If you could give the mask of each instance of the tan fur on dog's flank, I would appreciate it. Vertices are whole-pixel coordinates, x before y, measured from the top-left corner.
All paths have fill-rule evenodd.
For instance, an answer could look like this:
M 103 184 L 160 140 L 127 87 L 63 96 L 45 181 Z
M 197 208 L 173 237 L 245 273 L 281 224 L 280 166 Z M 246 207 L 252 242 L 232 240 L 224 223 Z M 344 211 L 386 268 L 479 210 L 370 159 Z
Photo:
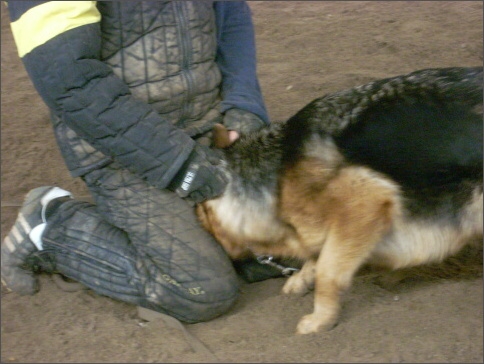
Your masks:
M 314 312 L 302 318 L 297 328 L 298 333 L 316 332 L 322 326 L 330 328 L 336 321 L 339 310 L 339 295 L 349 287 L 355 273 L 371 254 L 375 246 L 391 228 L 393 221 L 400 215 L 399 189 L 391 182 L 364 167 L 345 167 L 334 170 L 328 170 L 325 165 L 316 159 L 302 161 L 285 173 L 281 183 L 281 217 L 295 227 L 301 250 L 309 251 L 314 255 L 310 260 L 315 260 L 314 273 L 315 281 Z M 300 283 L 301 279 L 308 283 L 308 278 L 297 274 L 289 278 L 282 292 L 302 294 L 301 290 L 309 288 Z M 328 180 L 321 177 L 328 175 Z

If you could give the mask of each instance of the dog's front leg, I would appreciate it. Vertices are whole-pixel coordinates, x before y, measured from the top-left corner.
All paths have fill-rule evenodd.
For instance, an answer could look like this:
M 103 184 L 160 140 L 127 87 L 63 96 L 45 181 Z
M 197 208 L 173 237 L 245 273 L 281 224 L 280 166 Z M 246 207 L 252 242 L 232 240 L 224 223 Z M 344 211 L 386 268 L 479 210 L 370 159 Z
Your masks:
M 375 225 L 381 225 L 380 229 L 368 225 L 366 229 L 359 229 L 350 232 L 339 225 L 330 232 L 317 261 L 315 267 L 314 308 L 313 313 L 302 317 L 297 326 L 297 334 L 304 334 L 313 333 L 323 329 L 329 330 L 334 327 L 338 319 L 340 308 L 340 295 L 349 288 L 356 272 L 367 259 L 384 232 L 383 226 L 387 225 L 386 218 L 382 217 L 379 224 L 375 219 Z
M 337 321 L 340 309 L 340 295 L 351 283 L 352 277 L 359 264 L 355 261 L 351 264 L 343 258 L 344 252 L 337 247 L 338 242 L 334 242 L 329 239 L 323 248 L 321 253 L 314 267 L 314 276 L 315 280 L 314 295 L 314 309 L 313 313 L 303 316 L 297 326 L 297 334 L 304 334 L 315 333 L 322 329 L 328 330 L 334 327 Z M 345 269 L 343 267 L 341 264 L 345 264 Z
M 295 273 L 290 277 L 288 279 L 283 287 L 282 292 L 285 294 L 294 294 L 303 295 L 314 287 L 315 271 L 316 259 L 311 259 L 306 261 L 299 272 Z
M 362 210 L 356 210 L 352 225 L 346 225 L 345 220 L 341 219 L 333 224 L 326 241 L 316 262 L 314 273 L 314 312 L 303 317 L 298 324 L 296 333 L 303 334 L 313 333 L 323 329 L 332 329 L 337 321 L 340 309 L 340 295 L 349 288 L 356 272 L 371 254 L 378 242 L 389 227 L 391 220 L 389 211 L 391 204 L 384 203 L 379 206 L 366 209 L 365 213 L 366 219 L 357 218 Z

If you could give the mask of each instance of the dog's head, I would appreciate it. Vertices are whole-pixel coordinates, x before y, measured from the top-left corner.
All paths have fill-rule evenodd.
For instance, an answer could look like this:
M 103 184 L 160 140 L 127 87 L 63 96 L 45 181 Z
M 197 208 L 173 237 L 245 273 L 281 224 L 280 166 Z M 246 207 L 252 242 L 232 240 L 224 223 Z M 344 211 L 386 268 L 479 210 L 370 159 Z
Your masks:
M 252 253 L 244 242 L 240 241 L 240 238 L 231 234 L 228 230 L 223 227 L 215 211 L 214 206 L 218 201 L 213 200 L 205 201 L 196 206 L 196 213 L 198 218 L 202 225 L 215 239 L 224 249 L 230 257 L 235 260 L 245 258 L 252 255 Z
M 246 245 L 239 241 L 238 237 L 234 236 L 224 229 L 216 213 L 216 206 L 219 202 L 222 196 L 217 197 L 217 198 L 199 203 L 196 207 L 196 213 L 201 224 L 221 245 L 232 259 L 239 259 L 244 258 L 252 254 L 247 248 L 245 248 Z M 220 149 L 224 149 L 230 146 L 232 143 L 229 136 L 229 132 L 222 124 L 215 124 L 215 125 L 212 131 L 212 147 Z

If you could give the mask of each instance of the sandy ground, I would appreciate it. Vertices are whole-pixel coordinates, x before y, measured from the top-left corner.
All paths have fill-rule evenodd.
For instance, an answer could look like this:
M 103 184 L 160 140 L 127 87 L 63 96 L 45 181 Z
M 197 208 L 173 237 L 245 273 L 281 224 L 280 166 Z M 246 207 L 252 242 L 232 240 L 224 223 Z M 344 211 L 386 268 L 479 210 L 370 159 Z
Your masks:
M 393 287 L 385 289 L 378 285 L 374 274 L 361 273 L 345 297 L 341 323 L 332 331 L 299 337 L 293 333 L 298 319 L 312 309 L 312 294 L 301 297 L 287 297 L 280 294 L 284 278 L 242 285 L 240 299 L 231 311 L 213 321 L 176 328 L 159 319 L 147 322 L 139 318 L 136 307 L 99 296 L 88 290 L 70 293 L 60 290 L 48 275 L 41 276 L 41 292 L 31 297 L 22 297 L 2 289 L 1 312 L 1 362 L 8 362 L 299 362 L 483 362 L 483 307 L 482 248 L 464 250 L 457 258 L 424 270 L 412 270 L 408 279 Z M 473 66 L 483 64 L 483 2 L 396 2 L 313 2 L 250 2 L 256 28 L 260 79 L 272 120 L 285 120 L 314 98 L 378 78 L 396 75 L 427 67 Z M 70 177 L 54 142 L 46 108 L 34 90 L 18 57 L 12 40 L 5 9 L 2 2 L 1 53 L 1 219 L 2 237 L 6 235 L 18 211 L 17 204 L 30 189 L 42 185 L 58 185 L 81 196 L 88 194 L 81 181 Z

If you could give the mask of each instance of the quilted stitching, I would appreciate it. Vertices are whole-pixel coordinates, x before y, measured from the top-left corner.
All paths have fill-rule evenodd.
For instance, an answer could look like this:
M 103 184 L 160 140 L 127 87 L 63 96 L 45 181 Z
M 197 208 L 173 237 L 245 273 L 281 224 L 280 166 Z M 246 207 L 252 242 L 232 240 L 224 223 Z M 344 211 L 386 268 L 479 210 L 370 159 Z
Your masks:
M 237 296 L 238 282 L 233 266 L 223 250 L 200 226 L 192 207 L 173 193 L 156 189 L 118 165 L 115 163 L 90 173 L 84 178 L 96 200 L 97 208 L 90 204 L 77 202 L 65 203 L 53 217 L 49 228 L 44 235 L 44 247 L 55 254 L 58 269 L 64 274 L 80 281 L 99 293 L 166 313 L 186 322 L 196 322 L 210 319 L 226 311 L 233 303 Z

